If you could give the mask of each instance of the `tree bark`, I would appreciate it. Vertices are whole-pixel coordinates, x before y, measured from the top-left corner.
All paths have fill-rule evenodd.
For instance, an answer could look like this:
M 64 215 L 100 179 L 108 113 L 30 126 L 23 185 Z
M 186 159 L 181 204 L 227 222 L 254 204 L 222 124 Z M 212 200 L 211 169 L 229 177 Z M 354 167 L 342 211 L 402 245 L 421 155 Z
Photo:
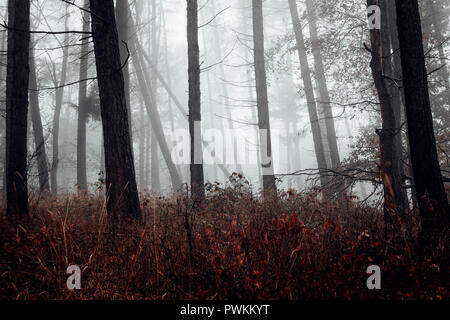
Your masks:
M 29 71 L 29 64 L 30 24 L 30 1 L 26 0 L 8 0 L 8 38 L 6 92 L 6 165 L 7 187 L 7 215 L 16 216 L 25 216 L 29 214 L 27 179 L 27 127 L 28 105 Z
M 408 124 L 408 133 L 411 151 L 411 157 L 414 173 L 414 179 L 420 211 L 421 227 L 421 241 L 423 250 L 436 248 L 439 243 L 439 239 L 444 239 L 450 225 L 450 211 L 447 197 L 438 160 L 428 86 L 427 73 L 425 63 L 420 15 L 417 0 L 396 0 L 397 18 L 397 26 L 401 56 L 407 120 Z
M 395 3 L 394 1 L 387 1 L 388 25 L 391 43 L 393 70 L 393 79 L 401 79 L 402 75 L 401 58 L 399 48 L 399 44 L 397 26 L 397 17 Z M 404 118 L 405 111 L 404 102 L 405 101 L 404 94 L 404 87 L 399 88 L 393 87 L 393 91 L 394 111 L 396 119 L 396 127 L 400 128 L 402 125 L 402 118 Z M 399 158 L 403 160 L 403 153 L 402 132 L 395 137 L 395 148 L 399 154 Z M 414 177 L 414 175 L 411 163 L 409 141 L 407 141 L 407 156 L 408 172 L 410 177 Z M 417 198 L 414 184 L 412 184 L 411 193 L 413 207 L 417 208 Z M 404 170 L 401 166 L 401 174 L 404 174 Z M 406 133 L 407 135 L 408 128 L 406 124 Z
M 327 165 L 322 138 L 321 131 L 318 119 L 316 102 L 312 83 L 310 70 L 307 57 L 305 44 L 298 12 L 297 5 L 295 0 L 289 0 L 289 5 L 296 41 L 297 49 L 301 67 L 301 72 L 308 109 L 312 131 L 317 163 L 320 171 L 320 179 L 322 187 L 326 186 L 328 182 L 328 179 L 323 171 L 327 169 Z
M 384 209 L 385 217 L 386 237 L 389 241 L 395 233 L 396 228 L 400 227 L 400 218 L 405 216 L 405 205 L 406 195 L 402 187 L 401 164 L 399 153 L 396 148 L 396 136 L 400 135 L 401 130 L 397 125 L 392 91 L 385 76 L 392 77 L 392 67 L 390 59 L 390 46 L 386 15 L 387 11 L 386 3 L 382 0 L 367 0 L 368 7 L 374 5 L 380 6 L 382 18 L 381 25 L 381 30 L 377 29 L 370 30 L 372 59 L 370 65 L 372 70 L 372 74 L 379 99 L 382 124 L 382 130 L 377 130 L 380 140 L 380 144 L 381 162 L 380 167 L 384 189 Z
M 188 53 L 188 66 L 189 88 L 189 124 L 191 155 L 190 174 L 191 172 L 191 190 L 192 196 L 199 199 L 203 199 L 205 195 L 204 186 L 203 160 L 202 153 L 201 118 L 201 102 L 200 79 L 200 66 L 199 55 L 198 32 L 198 7 L 197 0 L 187 0 L 187 31 Z
M 36 149 L 35 153 L 37 158 L 39 185 L 40 194 L 47 195 L 50 190 L 48 161 L 45 149 L 45 144 L 39 104 L 39 94 L 37 90 L 38 88 L 36 67 L 33 49 L 30 49 L 30 75 L 29 84 L 32 89 L 29 94 L 30 102 L 30 110 L 33 127 L 33 131 Z
M 276 185 L 274 173 L 272 154 L 270 123 L 266 75 L 265 64 L 264 38 L 263 7 L 262 0 L 252 0 L 253 37 L 254 51 L 254 62 L 256 86 L 258 113 L 258 123 L 260 139 L 261 165 L 263 172 L 263 190 L 265 195 L 269 195 L 271 193 L 276 193 Z
M 92 25 L 92 35 L 94 44 L 100 100 L 101 113 L 104 138 L 106 179 L 107 211 L 110 216 L 138 218 L 141 214 L 135 175 L 135 171 L 129 130 L 128 113 L 125 95 L 124 82 L 119 47 L 119 43 L 114 12 L 114 0 L 90 0 L 90 5 Z
M 77 186 L 80 193 L 87 192 L 87 179 L 86 156 L 86 129 L 87 115 L 86 111 L 87 97 L 87 81 L 82 81 L 79 83 L 78 100 L 78 110 L 77 133 Z M 80 59 L 79 80 L 87 79 L 88 75 L 88 67 L 89 39 L 83 39 L 81 46 Z M 90 22 L 88 13 L 84 11 L 83 14 L 83 32 L 88 32 Z M 84 4 L 84 8 L 89 10 L 89 0 L 85 0 Z

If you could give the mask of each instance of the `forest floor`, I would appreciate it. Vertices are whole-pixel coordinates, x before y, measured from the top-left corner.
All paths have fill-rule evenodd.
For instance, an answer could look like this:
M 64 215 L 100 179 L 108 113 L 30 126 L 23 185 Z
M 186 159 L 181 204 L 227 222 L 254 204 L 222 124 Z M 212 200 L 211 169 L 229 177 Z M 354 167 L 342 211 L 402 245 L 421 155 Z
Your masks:
M 344 199 L 330 203 L 320 202 L 314 194 L 284 193 L 276 200 L 264 202 L 248 192 L 229 189 L 217 189 L 209 195 L 207 200 L 198 210 L 193 210 L 191 201 L 183 196 L 167 198 L 141 196 L 142 201 L 143 221 L 120 227 L 111 225 L 108 221 L 102 197 L 91 197 L 74 195 L 32 204 L 32 217 L 19 223 L 10 223 L 2 213 L 0 219 L 0 299 L 152 299 L 156 300 L 189 299 L 307 299 L 430 299 L 437 300 L 450 298 L 448 283 L 439 261 L 421 261 L 414 253 L 414 237 L 407 242 L 399 236 L 396 244 L 386 245 L 383 240 L 384 230 L 382 214 L 379 210 L 362 206 L 352 199 Z M 67 290 L 67 266 L 76 264 L 81 268 L 81 290 Z M 368 290 L 366 283 L 369 276 L 366 272 L 369 265 L 380 265 L 382 274 L 380 290 Z

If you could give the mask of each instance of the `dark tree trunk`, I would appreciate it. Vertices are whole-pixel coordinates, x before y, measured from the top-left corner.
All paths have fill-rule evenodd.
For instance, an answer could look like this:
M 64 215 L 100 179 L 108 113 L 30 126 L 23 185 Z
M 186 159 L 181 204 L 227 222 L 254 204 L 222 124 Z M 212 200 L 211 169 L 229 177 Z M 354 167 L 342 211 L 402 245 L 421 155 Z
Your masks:
M 391 43 L 393 70 L 393 79 L 402 79 L 401 55 L 400 57 L 398 34 L 397 27 L 397 19 L 395 3 L 394 1 L 387 1 L 388 25 Z M 398 87 L 393 87 L 394 112 L 396 117 L 396 127 L 401 127 L 405 112 L 404 102 L 405 100 L 403 87 L 397 88 Z M 399 158 L 403 159 L 402 140 L 402 135 L 401 133 L 395 136 L 395 148 L 399 154 Z M 410 177 L 414 177 L 411 163 L 410 154 L 409 142 L 407 142 L 407 156 L 408 172 Z M 411 183 L 412 187 L 411 190 L 413 207 L 417 208 L 417 201 L 414 183 Z M 401 166 L 401 174 L 404 174 L 404 170 Z M 406 132 L 408 129 L 406 124 L 406 126 Z
M 29 83 L 31 90 L 29 94 L 30 104 L 30 110 L 33 127 L 34 138 L 36 147 L 35 154 L 37 158 L 39 185 L 41 194 L 46 195 L 50 192 L 49 176 L 49 172 L 47 156 L 45 149 L 45 143 L 41 118 L 39 103 L 39 97 L 36 67 L 34 54 L 33 50 L 30 50 L 30 72 Z
M 396 149 L 396 136 L 400 134 L 400 129 L 397 125 L 392 94 L 392 90 L 386 76 L 392 77 L 392 65 L 389 57 L 390 51 L 389 33 L 387 28 L 386 9 L 385 3 L 381 3 L 377 0 L 367 0 L 367 6 L 380 5 L 382 14 L 381 29 L 374 29 L 370 30 L 372 59 L 370 64 L 375 85 L 379 98 L 382 123 L 382 130 L 377 130 L 380 140 L 381 162 L 380 167 L 384 189 L 384 208 L 386 232 L 386 238 L 390 240 L 395 233 L 395 229 L 401 226 L 399 218 L 405 216 L 405 205 L 406 195 L 402 186 L 402 178 L 400 169 L 401 165 L 401 160 Z
M 29 211 L 28 199 L 27 176 L 27 127 L 28 105 L 29 71 L 29 53 L 30 35 L 28 31 L 30 28 L 30 1 L 26 0 L 8 0 L 8 24 L 10 28 L 8 31 L 8 41 L 6 91 L 6 177 L 7 183 L 7 215 L 28 215 Z
M 200 80 L 200 66 L 199 55 L 198 32 L 198 7 L 197 0 L 187 0 L 187 31 L 188 53 L 189 98 L 189 128 L 191 140 L 191 162 L 190 166 L 191 180 L 191 188 L 192 196 L 200 199 L 204 198 L 204 179 L 203 166 L 202 147 L 201 124 L 201 103 Z
M 401 78 L 401 61 L 398 50 L 395 56 L 391 54 L 392 50 L 391 32 L 391 16 L 392 14 L 389 2 L 393 5 L 393 2 L 388 0 L 378 0 L 382 12 L 381 19 L 381 43 L 383 56 L 382 60 L 383 76 L 383 80 L 388 91 L 392 110 L 387 112 L 394 118 L 389 120 L 389 125 L 393 125 L 395 130 L 390 132 L 392 142 L 388 142 L 392 145 L 392 162 L 391 171 L 393 176 L 399 181 L 398 185 L 392 186 L 396 195 L 396 204 L 398 205 L 399 213 L 404 217 L 409 208 L 407 194 L 403 184 L 404 171 L 403 156 L 401 111 L 402 107 L 401 95 L 403 92 L 399 87 L 399 85 L 387 77 L 394 79 Z M 396 61 L 400 66 L 395 65 Z M 398 33 L 397 38 L 398 41 Z
M 86 156 L 86 129 L 87 115 L 86 111 L 87 97 L 87 81 L 82 81 L 79 83 L 78 102 L 78 110 L 77 133 L 77 187 L 80 192 L 87 192 L 87 179 Z M 82 80 L 86 79 L 88 75 L 88 67 L 89 41 L 86 37 L 83 41 L 81 46 L 80 59 L 79 80 Z M 88 13 L 84 11 L 83 14 L 83 32 L 88 32 L 90 23 Z M 84 8 L 89 9 L 89 0 L 85 0 Z
M 301 72 L 308 109 L 309 115 L 313 136 L 316 158 L 319 169 L 321 171 L 320 178 L 322 187 L 326 186 L 328 182 L 328 179 L 323 171 L 327 169 L 327 165 L 319 122 L 317 112 L 317 110 L 310 70 L 308 62 L 305 44 L 298 12 L 297 5 L 295 0 L 289 0 L 289 5 L 296 41 L 297 48 L 301 67 Z
M 258 113 L 258 122 L 260 139 L 261 163 L 263 174 L 263 189 L 265 194 L 276 193 L 276 187 L 273 164 L 271 139 L 270 122 L 268 101 L 267 84 L 265 65 L 264 36 L 263 17 L 263 7 L 262 0 L 253 0 L 252 3 L 253 35 L 254 53 L 254 62 L 256 86 Z
M 450 211 L 447 197 L 438 160 L 429 95 L 427 75 L 425 64 L 421 23 L 418 4 L 417 0 L 396 0 L 397 18 L 397 26 L 401 56 L 407 121 L 414 178 L 420 211 L 421 225 L 421 241 L 423 250 L 433 249 L 437 246 L 439 241 L 448 231 L 450 224 Z
M 125 95 L 124 84 L 119 48 L 119 43 L 115 20 L 113 0 L 90 0 L 90 5 L 92 25 L 92 35 L 94 44 L 100 100 L 101 113 L 104 138 L 107 200 L 107 211 L 110 216 L 129 217 L 136 218 L 141 216 L 140 206 L 135 176 L 135 171 L 129 131 L 128 112 Z

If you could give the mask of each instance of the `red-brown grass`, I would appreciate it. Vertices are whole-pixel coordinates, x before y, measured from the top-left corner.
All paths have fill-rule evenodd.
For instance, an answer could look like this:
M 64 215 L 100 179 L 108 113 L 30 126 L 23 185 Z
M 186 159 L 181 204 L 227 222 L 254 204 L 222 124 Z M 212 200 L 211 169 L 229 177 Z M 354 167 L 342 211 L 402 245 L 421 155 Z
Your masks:
M 350 198 L 328 203 L 320 200 L 313 194 L 286 193 L 271 201 L 263 201 L 248 192 L 229 189 L 215 189 L 208 197 L 204 204 L 194 210 L 189 198 L 181 196 L 170 198 L 142 197 L 143 221 L 113 226 L 108 219 L 102 197 L 72 196 L 40 202 L 32 207 L 32 216 L 27 220 L 12 222 L 2 214 L 0 225 L 0 299 L 269 299 L 425 299 L 443 299 L 449 297 L 448 285 L 443 278 L 445 273 L 436 261 L 419 261 L 412 250 L 410 255 L 401 243 L 387 246 L 384 242 L 382 214 L 379 210 L 361 206 Z M 366 268 L 374 264 L 382 268 L 382 290 L 368 290 L 366 286 Z M 66 288 L 67 267 L 73 264 L 80 266 L 82 273 L 82 289 L 71 291 Z

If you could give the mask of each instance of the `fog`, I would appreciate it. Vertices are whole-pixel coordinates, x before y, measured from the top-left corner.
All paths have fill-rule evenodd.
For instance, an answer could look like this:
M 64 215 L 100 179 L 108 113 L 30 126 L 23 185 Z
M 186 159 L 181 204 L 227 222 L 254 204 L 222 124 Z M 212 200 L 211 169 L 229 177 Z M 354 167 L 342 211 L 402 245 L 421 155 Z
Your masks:
M 245 0 L 231 1 L 204 0 L 199 2 L 199 42 L 200 48 L 203 140 L 217 133 L 223 136 L 216 141 L 216 154 L 222 153 L 226 161 L 205 161 L 205 182 L 228 184 L 230 179 L 215 163 L 224 162 L 229 173 L 240 173 L 248 180 L 255 191 L 262 189 L 259 159 L 259 145 L 256 128 L 258 124 L 252 47 L 253 43 L 251 1 Z M 369 64 L 371 57 L 364 44 L 370 43 L 367 21 L 367 7 L 364 1 L 345 0 L 340 2 L 320 1 L 315 4 L 319 44 L 321 49 L 337 138 L 339 157 L 344 166 L 361 165 L 365 171 L 377 167 L 375 129 L 381 127 L 377 99 Z M 274 169 L 279 189 L 304 190 L 318 185 L 317 162 L 288 1 L 271 0 L 264 2 L 264 27 L 266 64 Z M 54 32 L 50 34 L 37 33 L 32 35 L 32 46 L 35 54 L 40 109 L 48 159 L 51 164 L 56 90 L 60 83 L 64 53 L 61 44 L 69 47 L 67 76 L 60 118 L 58 173 L 58 193 L 63 194 L 77 190 L 77 116 L 80 52 L 80 40 L 85 36 L 74 33 L 53 34 L 57 32 L 82 30 L 82 1 L 75 1 L 72 5 L 56 0 L 32 1 L 32 30 Z M 150 79 L 169 149 L 185 183 L 189 183 L 189 165 L 183 158 L 189 150 L 188 129 L 188 72 L 186 32 L 186 6 L 183 0 L 153 1 L 131 1 L 132 21 L 136 21 L 136 32 L 130 28 L 130 37 L 138 37 L 142 45 L 181 106 L 182 111 L 147 63 L 144 71 Z M 155 141 L 145 108 L 132 59 L 128 59 L 130 70 L 131 120 L 134 158 L 139 191 L 161 194 L 172 191 L 166 163 Z M 94 114 L 89 114 L 87 122 L 86 157 L 88 189 L 93 193 L 103 180 L 102 135 L 96 84 L 96 79 L 87 80 L 88 92 Z M 321 107 L 307 16 L 304 2 L 298 2 L 299 11 L 315 93 L 323 143 L 328 167 L 332 167 L 326 132 L 325 116 Z M 29 185 L 32 190 L 38 191 L 38 177 L 32 128 L 29 124 Z M 374 187 L 371 174 L 350 180 L 348 188 L 352 194 L 366 197 Z M 93 50 L 91 42 L 88 58 L 88 78 L 94 78 L 96 74 Z M 7 21 L 6 4 L 5 0 L 1 4 L 3 21 Z M 443 41 L 442 46 L 444 55 L 448 53 L 448 41 Z M 235 143 L 220 140 L 235 136 Z M 360 147 L 365 140 L 372 140 L 373 144 Z M 6 40 L 3 32 L 1 45 L 5 48 Z M 430 65 L 437 58 L 430 55 Z M 4 83 L 6 70 L 1 72 Z

